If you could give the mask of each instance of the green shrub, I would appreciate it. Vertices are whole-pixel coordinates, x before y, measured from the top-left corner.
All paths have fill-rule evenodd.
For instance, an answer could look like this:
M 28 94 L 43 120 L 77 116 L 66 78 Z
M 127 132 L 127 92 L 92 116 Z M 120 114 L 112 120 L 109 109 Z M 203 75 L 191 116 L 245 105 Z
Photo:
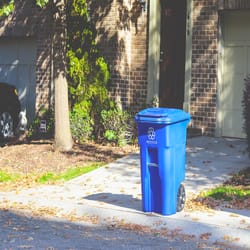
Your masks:
M 71 126 L 73 137 L 76 140 L 81 141 L 89 138 L 98 139 L 102 133 L 102 126 L 100 123 L 102 110 L 110 109 L 113 105 L 110 99 L 108 89 L 107 87 L 110 76 L 108 66 L 103 56 L 99 52 L 96 42 L 96 30 L 94 25 L 89 21 L 86 0 L 75 0 L 73 1 L 68 1 L 66 6 L 67 14 L 67 66 L 69 89 L 70 104 L 72 112 L 71 113 Z
M 52 138 L 54 134 L 54 113 L 52 109 L 48 109 L 42 108 L 38 113 L 38 114 L 29 126 L 28 128 L 27 137 L 29 139 L 49 138 Z M 40 125 L 42 120 L 46 122 L 46 131 L 41 131 Z
M 14 0 L 1 0 L 0 7 L 0 16 L 9 16 L 11 12 L 12 13 L 14 9 Z
M 243 128 L 246 134 L 247 137 L 248 151 L 250 157 L 250 75 L 248 75 L 245 80 L 245 87 L 243 93 L 242 105 L 243 107 L 243 114 L 244 124 Z
M 113 142 L 118 145 L 121 146 L 126 145 L 124 144 L 132 143 L 135 137 L 135 125 L 133 117 L 131 113 L 127 111 L 123 111 L 119 109 L 112 109 L 110 110 L 103 110 L 101 113 L 101 123 L 103 127 L 103 135 L 106 140 L 110 142 Z
M 75 141 L 81 143 L 90 139 L 92 139 L 94 128 L 94 123 L 89 114 L 88 110 L 85 109 L 83 104 L 81 102 L 80 104 L 76 104 L 73 108 L 70 114 L 70 123 L 72 136 Z

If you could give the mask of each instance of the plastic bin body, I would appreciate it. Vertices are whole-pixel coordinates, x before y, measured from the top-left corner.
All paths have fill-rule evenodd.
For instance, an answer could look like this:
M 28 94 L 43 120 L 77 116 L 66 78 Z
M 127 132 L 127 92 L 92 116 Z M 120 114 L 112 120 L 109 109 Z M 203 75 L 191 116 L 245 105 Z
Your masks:
M 168 215 L 176 213 L 177 200 L 178 190 L 181 183 L 185 178 L 186 146 L 186 137 L 187 125 L 190 120 L 190 115 L 183 111 L 178 109 L 156 108 L 152 108 L 143 110 L 137 114 L 135 118 L 138 128 L 138 141 L 140 148 L 141 177 L 142 199 L 143 212 L 156 212 L 164 215 Z

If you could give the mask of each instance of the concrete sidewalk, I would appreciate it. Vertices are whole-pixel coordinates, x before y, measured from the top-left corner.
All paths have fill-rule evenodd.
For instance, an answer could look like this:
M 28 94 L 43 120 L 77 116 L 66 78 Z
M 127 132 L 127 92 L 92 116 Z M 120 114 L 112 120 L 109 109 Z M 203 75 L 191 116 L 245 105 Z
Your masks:
M 144 213 L 141 209 L 141 194 L 140 165 L 139 154 L 132 154 L 128 156 L 99 169 L 79 177 L 71 181 L 59 186 L 45 186 L 24 190 L 19 193 L 0 193 L 0 202 L 20 204 L 24 207 L 44 208 L 48 207 L 55 210 L 57 216 L 70 215 L 96 217 L 101 225 L 126 224 L 131 223 L 148 227 L 157 231 L 162 230 L 166 230 L 185 235 L 193 236 L 200 240 L 206 234 L 209 242 L 221 242 L 235 247 L 235 249 L 250 249 L 249 233 L 250 225 L 250 210 L 236 210 L 224 209 L 220 211 L 216 210 L 212 212 L 196 211 L 190 212 L 185 210 L 170 216 L 164 216 L 153 213 Z M 233 173 L 250 166 L 250 161 L 246 152 L 246 144 L 243 140 L 203 137 L 196 137 L 187 140 L 187 158 L 185 187 L 187 192 L 187 199 L 193 193 L 197 193 L 201 190 L 212 187 L 221 183 Z

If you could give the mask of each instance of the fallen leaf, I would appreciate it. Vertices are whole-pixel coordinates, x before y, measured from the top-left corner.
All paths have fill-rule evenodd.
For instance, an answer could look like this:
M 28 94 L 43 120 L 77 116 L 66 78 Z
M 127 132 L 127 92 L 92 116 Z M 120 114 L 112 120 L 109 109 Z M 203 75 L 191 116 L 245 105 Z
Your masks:
M 200 239 L 203 240 L 208 240 L 212 234 L 210 233 L 204 233 L 200 235 Z
M 240 240 L 241 239 L 237 237 L 233 237 L 228 235 L 224 235 L 223 238 L 224 240 L 232 242 L 235 242 Z

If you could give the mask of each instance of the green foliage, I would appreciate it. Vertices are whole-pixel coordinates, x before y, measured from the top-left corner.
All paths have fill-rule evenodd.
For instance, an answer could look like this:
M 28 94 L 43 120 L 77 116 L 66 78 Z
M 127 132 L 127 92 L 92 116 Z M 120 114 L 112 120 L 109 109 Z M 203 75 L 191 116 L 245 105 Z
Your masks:
M 51 138 L 54 134 L 54 114 L 53 110 L 49 109 L 42 108 L 38 114 L 35 118 L 30 125 L 28 129 L 27 138 L 30 139 L 37 139 L 42 137 L 45 138 Z M 40 129 L 41 120 L 45 120 L 46 122 L 46 132 L 41 132 Z
M 226 181 L 221 185 L 212 189 L 204 191 L 199 195 L 203 198 L 211 198 L 209 197 L 219 200 L 232 201 L 236 201 L 247 200 L 250 196 L 250 169 L 249 167 L 245 169 L 244 169 L 233 175 L 230 179 Z
M 0 16 L 7 16 L 11 14 L 9 13 L 12 13 L 14 9 L 14 0 L 1 0 L 0 5 Z M 41 7 L 42 8 L 50 1 L 48 0 L 35 0 L 37 6 Z
M 81 175 L 92 171 L 104 165 L 106 163 L 102 162 L 93 162 L 90 164 L 91 165 L 74 167 L 70 168 L 64 172 L 58 174 L 51 172 L 46 173 L 41 176 L 37 178 L 36 176 L 35 180 L 39 183 L 44 183 L 60 181 L 68 181 Z M 12 182 L 19 181 L 25 177 L 22 176 L 17 174 L 4 172 L 5 171 L 0 170 L 0 182 Z
M 42 8 L 50 1 L 48 0 L 36 0 L 36 4 L 40 7 Z
M 112 130 L 106 130 L 104 133 L 104 137 L 109 141 L 116 141 L 118 137 L 116 131 Z
M 3 182 L 14 181 L 20 177 L 16 174 L 10 174 L 2 170 L 0 170 L 0 182 Z
M 90 116 L 88 110 L 84 105 L 88 106 L 88 104 L 85 104 L 82 102 L 83 103 L 75 104 L 70 114 L 70 121 L 72 136 L 75 141 L 80 142 L 80 143 L 88 140 L 92 138 L 93 132 L 93 127 L 94 123 L 92 118 Z
M 87 4 L 85 0 L 75 0 L 71 2 L 69 0 L 67 7 L 68 46 L 67 52 L 69 81 L 71 98 L 71 104 L 73 107 L 75 103 L 79 103 L 83 101 L 91 101 L 90 104 L 97 101 L 102 104 L 108 97 L 107 84 L 109 78 L 109 74 L 108 67 L 104 60 L 104 58 L 100 56 L 97 48 L 95 44 L 95 36 L 94 27 L 92 27 L 88 20 Z
M 87 173 L 92 171 L 102 166 L 105 163 L 97 162 L 96 163 L 92 163 L 92 164 L 88 166 L 80 167 L 71 168 L 64 173 L 63 172 L 60 176 L 60 179 L 67 181 Z
M 121 110 L 116 108 L 117 109 L 103 110 L 101 113 L 101 122 L 103 126 L 105 139 L 111 142 L 113 142 L 119 145 L 120 146 L 133 142 L 135 133 L 134 134 L 135 128 L 135 126 L 133 116 L 130 112 Z
M 0 16 L 8 16 L 12 11 L 13 13 L 14 7 L 14 0 L 1 0 L 0 7 Z
M 73 137 L 74 138 L 81 141 L 93 136 L 97 139 L 100 135 L 101 131 L 100 120 L 102 110 L 108 109 L 114 106 L 113 102 L 110 100 L 107 86 L 110 76 L 107 63 L 106 63 L 104 58 L 100 55 L 97 47 L 95 43 L 95 30 L 89 21 L 88 16 L 87 5 L 85 0 L 75 0 L 67 2 L 67 25 L 68 29 L 67 48 L 68 70 L 68 77 L 70 101 L 72 111 L 71 114 L 71 125 Z M 89 126 L 93 127 L 92 132 Z
M 238 187 L 227 185 L 225 186 L 220 186 L 216 188 L 206 191 L 204 191 L 201 195 L 201 197 L 205 198 L 207 197 L 211 197 L 218 200 L 222 200 L 229 201 L 235 198 L 240 199 L 248 197 L 250 197 L 250 190 L 246 188 L 245 190 L 243 187 Z
M 81 175 L 92 171 L 104 165 L 104 163 L 100 162 L 95 162 L 97 163 L 92 163 L 92 164 L 88 166 L 78 167 L 71 168 L 61 174 L 47 173 L 40 177 L 38 180 L 39 183 L 43 183 L 59 181 L 68 181 Z
M 54 181 L 58 180 L 57 176 L 55 174 L 48 172 L 50 173 L 47 173 L 41 176 L 38 180 L 39 183 L 46 183 L 50 181 Z
M 243 128 L 247 136 L 248 152 L 250 157 L 250 75 L 248 75 L 245 80 L 245 87 L 243 93 L 242 105 L 243 109 L 243 114 L 244 124 Z

